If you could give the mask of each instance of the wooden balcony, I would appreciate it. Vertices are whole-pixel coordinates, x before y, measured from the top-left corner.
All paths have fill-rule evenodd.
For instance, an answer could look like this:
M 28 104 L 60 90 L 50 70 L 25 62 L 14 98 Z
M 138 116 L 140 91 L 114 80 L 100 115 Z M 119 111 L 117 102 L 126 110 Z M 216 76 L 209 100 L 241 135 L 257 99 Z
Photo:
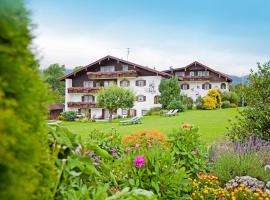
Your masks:
M 70 87 L 72 88 L 68 88 L 68 93 L 95 93 L 101 88 L 97 87 Z
M 96 107 L 96 103 L 94 102 L 68 102 L 67 105 L 68 103 L 68 107 L 73 108 L 94 108 Z
M 134 70 L 129 70 L 127 71 L 122 71 L 106 72 L 87 72 L 88 78 L 91 79 L 106 79 L 110 78 L 108 79 L 123 77 L 137 77 L 137 72 Z
M 182 79 L 180 80 L 187 81 L 201 81 L 212 80 L 212 77 L 208 76 L 185 76 L 180 78 Z

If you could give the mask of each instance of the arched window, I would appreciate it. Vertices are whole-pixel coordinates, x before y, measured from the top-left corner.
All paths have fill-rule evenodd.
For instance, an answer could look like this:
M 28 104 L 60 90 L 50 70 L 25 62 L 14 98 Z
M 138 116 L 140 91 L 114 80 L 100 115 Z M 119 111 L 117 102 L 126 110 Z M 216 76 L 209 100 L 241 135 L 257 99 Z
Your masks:
M 142 95 L 138 95 L 137 98 L 138 103 L 139 102 L 143 102 L 146 101 L 146 96 Z
M 154 96 L 154 104 L 159 104 L 159 96 Z
M 84 95 L 86 96 L 82 96 L 82 102 L 95 102 L 95 96 L 91 95 Z
M 188 90 L 189 88 L 189 84 L 185 83 L 183 84 L 181 84 L 181 89 L 184 90 Z
M 221 89 L 226 89 L 226 83 L 221 83 Z
M 207 90 L 211 89 L 211 84 L 209 83 L 205 83 L 202 85 L 202 89 Z
M 120 82 L 120 86 L 124 87 L 128 87 L 130 84 L 131 83 L 127 80 L 121 80 Z

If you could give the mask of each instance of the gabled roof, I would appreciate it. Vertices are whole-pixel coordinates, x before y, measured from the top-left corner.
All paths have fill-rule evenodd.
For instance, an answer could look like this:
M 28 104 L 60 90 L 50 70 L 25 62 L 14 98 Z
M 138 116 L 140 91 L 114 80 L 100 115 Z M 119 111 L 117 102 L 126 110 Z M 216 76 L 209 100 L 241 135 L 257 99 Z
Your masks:
M 111 59 L 116 60 L 123 63 L 127 64 L 132 65 L 135 67 L 136 67 L 152 72 L 164 77 L 169 77 L 173 76 L 169 74 L 164 72 L 153 69 L 128 61 L 122 59 L 109 55 L 106 56 L 96 61 L 76 70 L 75 71 L 68 74 L 63 77 L 60 78 L 60 80 L 63 80 L 72 76 L 81 71 L 86 70 L 94 65 L 99 63 L 105 60 Z
M 225 74 L 215 70 L 197 61 L 195 61 L 193 62 L 188 65 L 184 67 L 176 68 L 172 68 L 173 71 L 176 71 L 186 69 L 194 65 L 196 66 L 197 65 L 201 66 L 207 69 L 208 70 L 220 75 L 221 76 L 227 79 L 227 80 L 232 81 L 232 79 L 230 77 Z M 171 70 L 165 70 L 162 72 L 169 73 L 170 73 Z

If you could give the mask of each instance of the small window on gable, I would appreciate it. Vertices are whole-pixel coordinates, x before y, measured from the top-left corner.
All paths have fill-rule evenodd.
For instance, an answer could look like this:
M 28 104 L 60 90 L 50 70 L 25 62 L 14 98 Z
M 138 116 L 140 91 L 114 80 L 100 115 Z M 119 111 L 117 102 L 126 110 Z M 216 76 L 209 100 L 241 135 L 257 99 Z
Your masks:
M 221 83 L 221 89 L 226 89 L 226 83 Z
M 84 81 L 83 83 L 83 87 L 93 87 L 93 81 Z
M 142 87 L 146 85 L 146 80 L 137 80 L 136 82 L 136 86 Z
M 137 98 L 138 103 L 139 102 L 143 102 L 146 101 L 146 96 L 142 95 L 138 95 Z
M 189 88 L 189 84 L 185 83 L 181 85 L 181 89 L 184 90 L 188 90 Z
M 100 71 L 103 72 L 114 72 L 115 70 L 115 66 L 100 66 Z
M 95 102 L 95 96 L 91 95 L 84 95 L 86 96 L 82 96 L 82 102 Z
M 207 90 L 211 89 L 211 84 L 209 83 L 205 83 L 202 85 L 202 89 Z
M 124 64 L 123 66 L 122 64 L 122 71 L 128 71 L 128 65 Z
M 127 80 L 121 80 L 120 82 L 120 86 L 124 87 L 128 87 L 130 84 L 131 83 Z

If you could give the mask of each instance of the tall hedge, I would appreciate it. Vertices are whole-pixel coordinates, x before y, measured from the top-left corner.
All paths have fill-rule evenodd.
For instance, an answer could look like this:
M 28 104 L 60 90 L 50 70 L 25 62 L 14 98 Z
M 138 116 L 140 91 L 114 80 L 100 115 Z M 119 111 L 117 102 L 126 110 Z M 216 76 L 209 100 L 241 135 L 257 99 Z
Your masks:
M 46 150 L 46 135 L 44 123 L 47 112 L 46 97 L 47 91 L 39 77 L 37 63 L 30 49 L 32 38 L 30 31 L 31 27 L 28 13 L 23 4 L 20 0 L 1 0 L 0 3 L 0 199 L 20 199 L 20 200 L 37 198 L 39 187 L 42 184 L 44 176 L 41 172 L 42 170 L 40 163 Z

